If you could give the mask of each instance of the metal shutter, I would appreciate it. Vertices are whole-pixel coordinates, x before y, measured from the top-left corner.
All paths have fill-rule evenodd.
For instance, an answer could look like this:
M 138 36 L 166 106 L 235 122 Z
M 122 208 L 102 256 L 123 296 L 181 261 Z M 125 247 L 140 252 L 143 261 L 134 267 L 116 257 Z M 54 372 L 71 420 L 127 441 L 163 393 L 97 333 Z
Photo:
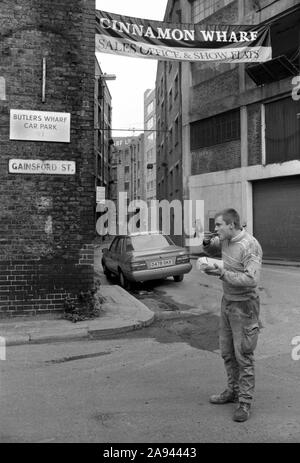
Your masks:
M 264 258 L 291 260 L 300 260 L 300 176 L 293 176 L 289 177 L 283 177 L 253 182 L 253 233 L 260 243 L 263 249 Z

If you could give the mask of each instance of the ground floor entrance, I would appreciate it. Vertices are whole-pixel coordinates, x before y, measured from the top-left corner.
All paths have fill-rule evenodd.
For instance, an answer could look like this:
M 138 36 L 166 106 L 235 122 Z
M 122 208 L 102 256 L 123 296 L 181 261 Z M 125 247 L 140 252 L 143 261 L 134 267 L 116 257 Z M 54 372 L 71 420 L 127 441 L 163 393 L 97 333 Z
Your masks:
M 253 233 L 262 246 L 264 254 L 264 258 L 291 260 L 300 260 L 300 175 L 290 176 L 270 179 L 253 182 Z

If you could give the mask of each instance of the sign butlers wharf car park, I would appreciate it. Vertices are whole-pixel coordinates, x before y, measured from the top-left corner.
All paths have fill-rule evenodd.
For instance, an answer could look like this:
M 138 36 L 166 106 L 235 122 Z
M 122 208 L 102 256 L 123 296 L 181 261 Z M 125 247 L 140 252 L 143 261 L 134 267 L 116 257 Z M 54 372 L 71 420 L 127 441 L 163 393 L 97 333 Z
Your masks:
M 130 17 L 97 10 L 96 15 L 96 33 L 95 40 L 96 52 L 123 55 L 133 57 L 163 60 L 198 61 L 217 61 L 226 63 L 263 62 L 272 59 L 272 52 L 270 36 L 270 27 L 266 25 L 213 25 L 170 23 Z
M 70 143 L 70 113 L 66 113 L 43 111 L 22 110 L 10 109 L 10 139 L 13 140 L 41 141 L 54 142 L 61 142 Z

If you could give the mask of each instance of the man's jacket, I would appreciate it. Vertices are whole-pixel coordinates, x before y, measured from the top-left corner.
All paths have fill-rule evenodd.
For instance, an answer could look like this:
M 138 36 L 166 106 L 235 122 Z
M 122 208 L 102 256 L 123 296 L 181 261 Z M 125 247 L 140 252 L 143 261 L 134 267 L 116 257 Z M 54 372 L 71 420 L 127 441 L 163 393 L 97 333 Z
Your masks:
M 240 234 L 230 240 L 225 240 L 221 242 L 218 237 L 213 238 L 208 246 L 203 244 L 203 249 L 208 255 L 213 256 L 221 249 L 224 266 L 222 273 L 220 277 L 223 283 L 223 289 L 225 298 L 232 301 L 245 300 L 258 297 L 256 288 L 258 284 L 260 276 L 262 261 L 262 250 L 260 245 L 256 239 L 243 229 Z

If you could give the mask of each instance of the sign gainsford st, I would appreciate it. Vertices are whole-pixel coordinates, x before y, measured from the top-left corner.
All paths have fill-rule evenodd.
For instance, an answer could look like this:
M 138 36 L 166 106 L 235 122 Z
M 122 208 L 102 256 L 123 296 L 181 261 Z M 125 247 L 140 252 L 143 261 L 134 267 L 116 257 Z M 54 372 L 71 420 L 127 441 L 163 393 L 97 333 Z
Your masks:
M 75 174 L 76 169 L 74 161 L 47 160 L 43 161 L 39 160 L 10 159 L 9 162 L 9 173 L 30 174 L 41 174 L 64 175 L 71 175 Z
M 70 113 L 66 113 L 42 111 L 21 110 L 11 109 L 10 112 L 10 139 L 15 140 L 48 141 L 46 142 L 61 142 L 70 143 Z

